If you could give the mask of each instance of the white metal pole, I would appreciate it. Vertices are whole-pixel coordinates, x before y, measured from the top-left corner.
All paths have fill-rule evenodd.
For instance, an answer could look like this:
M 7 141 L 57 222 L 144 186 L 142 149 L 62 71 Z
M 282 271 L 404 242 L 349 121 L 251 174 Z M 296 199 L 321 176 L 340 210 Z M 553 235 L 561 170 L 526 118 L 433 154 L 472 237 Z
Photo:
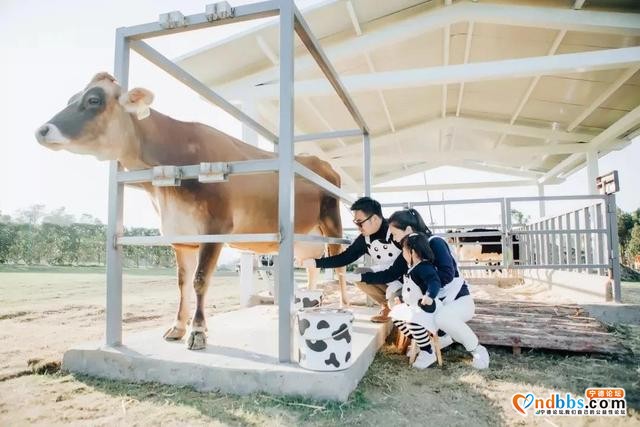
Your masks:
M 539 200 L 539 214 L 540 218 L 544 218 L 546 215 L 546 202 L 543 200 Z M 545 187 L 544 184 L 538 184 L 538 196 L 540 197 L 544 197 L 545 195 L 545 190 L 544 192 Z
M 116 244 L 116 240 L 118 236 L 123 234 L 123 202 L 124 184 L 118 181 L 117 175 L 121 167 L 117 160 L 110 161 L 109 176 L 108 205 L 108 216 L 106 258 L 107 265 L 106 316 L 106 346 L 117 346 L 122 344 L 122 247 Z M 129 64 L 129 42 L 122 33 L 122 29 L 117 29 L 116 34 L 114 70 L 114 74 L 125 94 L 128 86 Z
M 371 182 L 372 178 L 371 171 L 371 149 L 370 138 L 369 134 L 365 133 L 363 135 L 363 173 L 364 195 L 370 197 L 371 195 Z
M 252 252 L 242 251 L 240 259 L 240 305 L 247 308 L 250 304 L 250 299 L 253 292 L 253 258 L 254 256 Z
M 616 303 L 621 303 L 621 278 L 620 255 L 619 246 L 618 229 L 615 194 L 609 194 L 606 201 L 608 221 L 607 225 L 609 237 L 609 261 L 610 269 L 609 276 L 613 283 L 613 296 Z
M 278 346 L 280 362 L 287 363 L 292 361 L 292 342 L 293 319 L 292 315 L 294 274 L 293 266 L 294 220 L 294 172 L 293 168 L 294 156 L 293 148 L 294 130 L 294 8 L 292 0 L 280 0 L 280 110 L 278 156 L 279 162 L 279 220 L 280 242 L 277 275 L 279 326 Z
M 591 152 L 587 152 L 587 194 L 598 194 L 595 181 L 598 175 L 598 153 L 594 151 L 589 151 Z

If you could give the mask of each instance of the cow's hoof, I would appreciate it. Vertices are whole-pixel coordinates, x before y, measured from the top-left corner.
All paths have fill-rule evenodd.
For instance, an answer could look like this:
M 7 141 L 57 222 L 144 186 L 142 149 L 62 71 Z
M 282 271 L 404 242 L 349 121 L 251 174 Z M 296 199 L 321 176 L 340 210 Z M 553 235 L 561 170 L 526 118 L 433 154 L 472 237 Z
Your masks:
M 184 336 L 186 333 L 186 329 L 175 327 L 177 326 L 173 326 L 167 330 L 163 335 L 163 338 L 168 341 L 172 341 L 181 340 Z
M 189 336 L 187 340 L 187 348 L 190 350 L 202 350 L 206 348 L 207 341 L 207 337 L 205 332 L 201 331 L 192 331 Z

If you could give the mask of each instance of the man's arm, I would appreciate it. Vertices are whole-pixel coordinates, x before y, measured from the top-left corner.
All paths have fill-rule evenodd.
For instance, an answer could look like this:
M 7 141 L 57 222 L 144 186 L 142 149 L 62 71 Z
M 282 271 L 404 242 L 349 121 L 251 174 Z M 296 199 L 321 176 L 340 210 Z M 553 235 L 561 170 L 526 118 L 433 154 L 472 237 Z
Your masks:
M 377 272 L 368 272 L 362 274 L 362 281 L 369 284 L 387 284 L 402 277 L 402 275 L 406 273 L 408 269 L 407 264 L 403 256 L 399 255 L 394 262 L 392 266 L 385 270 Z
M 345 266 L 354 262 L 366 253 L 366 243 L 364 237 L 360 234 L 346 250 L 337 255 L 315 259 L 316 267 L 319 268 L 335 268 Z

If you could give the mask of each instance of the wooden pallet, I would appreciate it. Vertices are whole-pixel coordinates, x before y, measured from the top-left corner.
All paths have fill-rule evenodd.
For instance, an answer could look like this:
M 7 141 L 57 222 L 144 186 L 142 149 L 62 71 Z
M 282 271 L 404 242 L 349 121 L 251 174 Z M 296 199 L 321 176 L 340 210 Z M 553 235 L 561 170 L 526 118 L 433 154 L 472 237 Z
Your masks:
M 506 346 L 513 348 L 514 354 L 519 354 L 521 348 L 530 348 L 560 350 L 579 352 L 617 354 L 625 354 L 629 352 L 618 337 L 609 331 L 607 327 L 594 318 L 588 317 L 587 313 L 578 305 L 559 305 L 537 302 L 482 300 L 475 300 L 476 314 L 468 324 L 477 335 L 482 344 Z

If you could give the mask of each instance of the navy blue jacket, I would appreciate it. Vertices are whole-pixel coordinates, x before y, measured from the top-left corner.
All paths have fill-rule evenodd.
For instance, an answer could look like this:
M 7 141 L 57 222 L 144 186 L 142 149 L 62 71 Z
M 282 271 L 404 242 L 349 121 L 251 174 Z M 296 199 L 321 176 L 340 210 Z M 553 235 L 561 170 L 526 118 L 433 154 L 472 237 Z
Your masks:
M 433 264 L 434 264 L 442 286 L 445 286 L 455 278 L 459 276 L 456 261 L 451 255 L 448 244 L 442 238 L 432 238 L 429 243 L 435 257 Z M 399 256 L 389 269 L 378 272 L 368 272 L 362 274 L 362 281 L 369 284 L 386 284 L 399 279 L 408 272 L 408 266 L 403 256 Z M 464 285 L 456 297 L 456 299 L 469 294 L 468 287 Z

